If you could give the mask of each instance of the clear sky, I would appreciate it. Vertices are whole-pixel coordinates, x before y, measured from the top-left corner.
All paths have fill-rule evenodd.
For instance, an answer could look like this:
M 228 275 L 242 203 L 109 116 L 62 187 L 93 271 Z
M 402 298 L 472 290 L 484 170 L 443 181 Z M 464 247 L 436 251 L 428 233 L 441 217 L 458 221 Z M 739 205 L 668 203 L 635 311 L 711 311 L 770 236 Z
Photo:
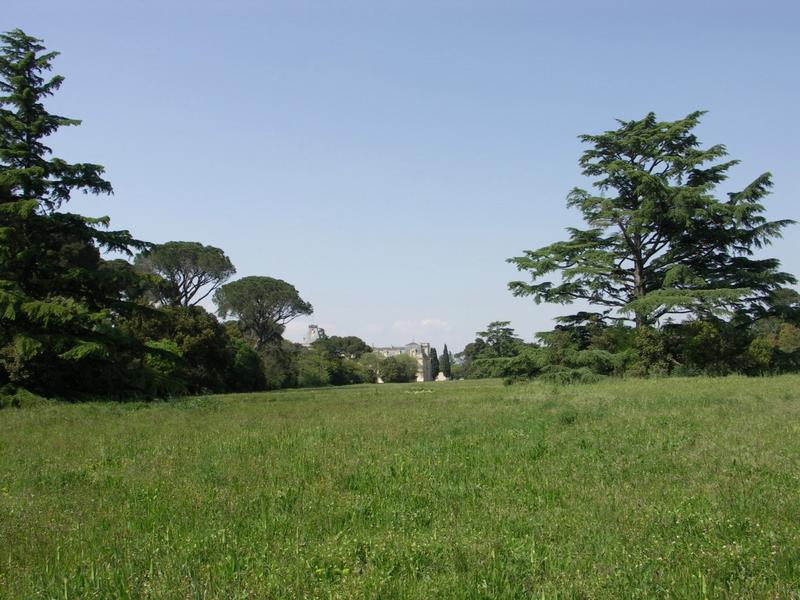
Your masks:
M 116 192 L 112 198 L 78 197 L 68 210 L 111 217 L 113 226 L 148 241 L 191 240 L 224 248 L 242 275 L 267 275 L 289 280 L 316 309 L 312 318 L 293 323 L 286 336 L 298 341 L 310 321 L 334 335 L 357 335 L 377 346 L 423 340 L 458 351 L 491 320 L 510 320 L 524 339 L 551 327 L 551 318 L 570 309 L 511 297 L 505 285 L 519 275 L 504 259 L 564 238 L 564 227 L 578 224 L 577 214 L 565 208 L 565 194 L 583 181 L 577 163 L 582 147 L 576 136 L 614 128 L 614 118 L 634 119 L 654 110 L 661 119 L 678 118 L 695 109 L 709 110 L 698 133 L 704 144 L 722 143 L 742 162 L 722 191 L 734 191 L 765 170 L 773 171 L 776 187 L 767 203 L 770 217 L 800 219 L 799 95 L 800 3 L 771 1 L 630 1 L 584 2 L 420 1 L 76 0 L 3 0 L 0 28 L 21 28 L 62 53 L 55 66 L 67 81 L 48 107 L 85 122 L 51 140 L 57 154 L 70 160 L 103 163 Z M 800 274 L 796 227 L 769 250 L 791 273 Z

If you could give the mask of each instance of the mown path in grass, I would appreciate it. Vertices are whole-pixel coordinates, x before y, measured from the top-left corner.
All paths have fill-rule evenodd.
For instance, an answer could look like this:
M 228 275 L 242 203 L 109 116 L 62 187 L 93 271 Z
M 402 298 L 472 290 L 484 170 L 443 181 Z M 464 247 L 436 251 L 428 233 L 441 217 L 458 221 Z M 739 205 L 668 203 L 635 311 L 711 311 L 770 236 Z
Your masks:
M 506 387 L 497 381 L 371 386 L 199 398 L 170 403 L 53 405 L 0 411 L 0 597 L 275 598 L 307 597 L 456 598 L 790 597 L 800 592 L 800 375 L 760 379 L 743 378 L 607 381 L 592 385 L 560 387 L 536 383 Z

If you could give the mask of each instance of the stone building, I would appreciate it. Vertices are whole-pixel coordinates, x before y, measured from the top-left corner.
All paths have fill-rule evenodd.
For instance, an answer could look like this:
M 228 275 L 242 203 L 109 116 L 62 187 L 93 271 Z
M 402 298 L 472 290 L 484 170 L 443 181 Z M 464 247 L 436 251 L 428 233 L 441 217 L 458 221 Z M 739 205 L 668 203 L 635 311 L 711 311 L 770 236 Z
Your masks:
M 430 354 L 430 344 L 413 342 L 401 347 L 392 346 L 390 347 L 374 347 L 373 351 L 386 357 L 397 356 L 403 354 L 410 356 L 418 362 L 417 377 L 417 382 L 429 381 L 433 381 L 434 377 L 432 373 Z
M 325 337 L 325 330 L 317 325 L 310 324 L 301 344 L 308 349 L 312 344 L 320 339 Z

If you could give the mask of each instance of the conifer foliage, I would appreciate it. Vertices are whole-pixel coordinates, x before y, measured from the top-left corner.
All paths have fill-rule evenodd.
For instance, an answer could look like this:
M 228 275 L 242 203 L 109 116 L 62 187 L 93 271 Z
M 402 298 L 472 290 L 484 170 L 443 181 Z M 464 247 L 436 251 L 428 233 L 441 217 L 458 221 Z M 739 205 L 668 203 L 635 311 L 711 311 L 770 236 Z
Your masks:
M 103 178 L 103 166 L 90 163 L 72 164 L 53 156 L 45 140 L 62 127 L 78 125 L 80 121 L 48 113 L 43 102 L 62 86 L 62 76 L 46 77 L 58 52 L 46 52 L 42 42 L 17 29 L 0 36 L 0 241 L 0 384 L 17 385 L 52 395 L 119 391 L 127 366 L 138 350 L 114 329 L 117 318 L 133 309 L 137 277 L 126 261 L 105 261 L 100 254 L 105 249 L 127 254 L 144 246 L 125 231 L 107 231 L 108 218 L 95 219 L 60 211 L 74 193 L 111 194 L 111 184 Z
M 440 371 L 440 362 L 436 348 L 432 347 L 430 351 L 431 374 L 433 378 L 436 378 Z
M 640 120 L 619 121 L 619 128 L 596 135 L 580 136 L 590 146 L 579 159 L 584 175 L 594 178 L 599 195 L 577 187 L 568 196 L 567 205 L 581 210 L 587 229 L 569 228 L 569 239 L 508 259 L 521 271 L 529 273 L 533 282 L 515 281 L 508 285 L 517 296 L 532 296 L 538 302 L 572 303 L 578 299 L 605 309 L 605 316 L 622 315 L 633 318 L 637 327 L 656 325 L 663 316 L 686 313 L 702 319 L 739 309 L 766 305 L 771 294 L 785 285 L 795 283 L 794 276 L 780 271 L 778 259 L 756 259 L 753 252 L 771 243 L 791 221 L 767 221 L 762 203 L 773 185 L 770 173 L 764 173 L 742 190 L 717 199 L 714 188 L 725 181 L 736 160 L 728 160 L 723 144 L 703 148 L 693 132 L 704 112 L 699 111 L 673 122 L 658 121 L 652 112 Z M 552 273 L 560 274 L 560 281 L 540 281 Z

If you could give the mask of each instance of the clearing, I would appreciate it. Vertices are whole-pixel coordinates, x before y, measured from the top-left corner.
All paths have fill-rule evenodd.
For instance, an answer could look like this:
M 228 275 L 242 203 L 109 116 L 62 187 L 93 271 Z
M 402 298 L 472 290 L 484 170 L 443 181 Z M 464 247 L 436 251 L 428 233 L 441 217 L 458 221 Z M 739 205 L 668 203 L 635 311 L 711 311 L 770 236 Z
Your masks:
M 450 598 L 794 597 L 800 593 L 800 375 L 766 378 L 629 380 L 560 387 L 541 383 L 507 386 L 498 381 L 362 386 L 195 398 L 166 403 L 48 405 L 0 411 L 0 597 L 181 598 L 321 597 Z

